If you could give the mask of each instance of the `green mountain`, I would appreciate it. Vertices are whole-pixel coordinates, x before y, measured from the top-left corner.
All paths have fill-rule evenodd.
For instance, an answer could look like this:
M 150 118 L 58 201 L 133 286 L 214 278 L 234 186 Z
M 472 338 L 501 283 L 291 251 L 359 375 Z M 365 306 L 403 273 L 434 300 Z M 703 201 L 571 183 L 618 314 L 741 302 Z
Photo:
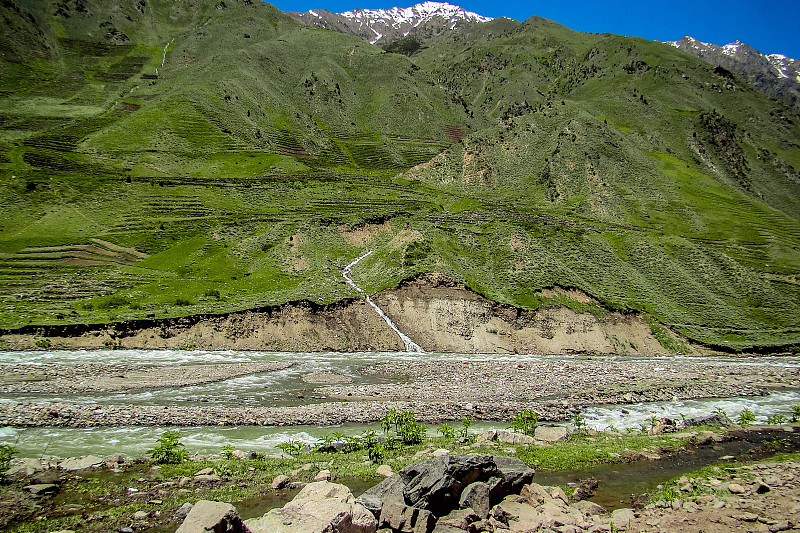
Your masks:
M 306 26 L 259 1 L 80 0 L 3 2 L 0 73 L 0 326 L 96 323 L 235 311 L 301 300 L 330 303 L 358 295 L 341 277 L 340 268 L 371 248 L 375 250 L 352 274 L 370 294 L 425 272 L 439 272 L 494 301 L 526 309 L 560 305 L 580 307 L 579 301 L 543 297 L 543 288 L 578 288 L 607 308 L 642 314 L 695 342 L 724 350 L 782 351 L 800 345 L 800 118 L 797 111 L 758 93 L 742 81 L 668 45 L 612 35 L 581 34 L 537 17 L 522 23 L 503 18 L 442 34 L 409 56 L 387 52 L 358 38 Z

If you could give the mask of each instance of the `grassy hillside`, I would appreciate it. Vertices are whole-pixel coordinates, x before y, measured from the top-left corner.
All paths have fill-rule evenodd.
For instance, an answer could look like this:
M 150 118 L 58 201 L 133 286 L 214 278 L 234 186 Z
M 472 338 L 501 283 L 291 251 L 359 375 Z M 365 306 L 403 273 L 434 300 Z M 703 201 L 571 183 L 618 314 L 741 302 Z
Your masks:
M 731 350 L 774 350 L 800 343 L 800 175 L 800 116 L 672 47 L 633 38 L 576 33 L 544 19 L 498 20 L 441 37 L 410 57 L 389 53 L 356 38 L 302 26 L 267 4 L 255 1 L 73 0 L 42 2 L 31 0 L 0 6 L 6 31 L 0 41 L 0 327 L 174 316 L 235 310 L 305 298 L 327 303 L 354 294 L 338 270 L 367 249 L 377 249 L 353 274 L 370 291 L 381 290 L 419 272 L 439 270 L 494 300 L 532 309 L 545 304 L 538 291 L 556 285 L 580 288 L 611 308 L 643 312 L 696 341 Z

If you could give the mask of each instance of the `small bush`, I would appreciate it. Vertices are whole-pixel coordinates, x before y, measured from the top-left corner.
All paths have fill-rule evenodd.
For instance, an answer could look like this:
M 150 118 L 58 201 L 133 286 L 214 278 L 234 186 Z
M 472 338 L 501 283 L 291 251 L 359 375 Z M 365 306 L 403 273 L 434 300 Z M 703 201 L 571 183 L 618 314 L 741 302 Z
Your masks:
M 18 452 L 16 448 L 10 445 L 2 444 L 0 447 L 0 477 L 8 470 L 10 462 Z
M 780 425 L 785 423 L 789 420 L 785 415 L 779 414 L 768 415 L 767 424 L 774 425 Z
M 755 414 L 748 408 L 745 408 L 740 414 L 737 420 L 738 424 L 742 426 L 747 426 L 753 424 L 756 420 Z
M 791 421 L 793 423 L 800 421 L 800 405 L 796 405 L 798 406 L 793 406 L 792 410 L 792 414 Z
M 100 301 L 95 304 L 95 308 L 103 310 L 116 309 L 116 308 L 128 306 L 131 303 L 128 299 L 121 295 L 113 295 L 108 298 Z
M 416 422 L 414 414 L 409 411 L 405 411 L 399 412 L 392 408 L 390 411 L 381 421 L 384 432 L 388 432 L 393 426 L 397 435 L 404 445 L 411 445 L 421 443 L 426 431 L 426 427 Z
M 573 416 L 572 422 L 575 427 L 576 431 L 585 431 L 587 428 L 587 423 L 584 416 L 580 412 L 576 412 Z
M 179 464 L 186 461 L 188 457 L 187 451 L 184 449 L 184 445 L 179 441 L 180 437 L 179 433 L 175 431 L 167 431 L 160 436 L 158 441 L 158 445 L 154 448 L 146 452 L 156 464 Z
M 452 426 L 447 423 L 443 423 L 437 431 L 445 438 L 450 439 L 454 439 L 456 435 L 456 429 Z
M 221 454 L 223 458 L 230 460 L 235 459 L 236 457 L 233 452 L 234 452 L 234 449 L 232 445 L 228 444 L 224 445 L 221 449 Z
M 523 433 L 530 436 L 533 436 L 538 425 L 538 420 L 539 416 L 534 410 L 526 410 L 518 413 L 515 418 L 510 424 L 509 428 L 516 432 Z
M 194 305 L 192 304 L 194 303 L 187 299 L 180 297 L 179 296 L 176 300 L 175 305 L 180 306 L 187 306 Z
M 297 456 L 302 452 L 304 445 L 303 443 L 299 441 L 289 440 L 289 441 L 278 444 L 276 448 L 291 456 Z
M 207 289 L 204 293 L 205 298 L 206 297 L 212 297 L 218 300 L 221 299 L 221 294 L 219 290 L 217 289 Z

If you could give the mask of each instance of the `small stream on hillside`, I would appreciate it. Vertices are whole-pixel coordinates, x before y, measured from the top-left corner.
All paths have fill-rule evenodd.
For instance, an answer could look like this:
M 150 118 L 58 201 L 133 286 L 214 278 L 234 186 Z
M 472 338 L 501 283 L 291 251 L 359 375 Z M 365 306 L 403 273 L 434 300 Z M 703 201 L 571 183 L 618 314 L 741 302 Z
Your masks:
M 362 294 L 363 294 L 368 304 L 382 317 L 389 327 L 399 335 L 405 346 L 407 352 L 416 353 L 424 353 L 423 349 L 400 330 L 386 314 L 370 297 L 362 288 L 355 283 L 351 276 L 352 268 L 359 262 L 374 252 L 374 249 L 355 259 L 343 268 L 342 275 L 346 282 Z

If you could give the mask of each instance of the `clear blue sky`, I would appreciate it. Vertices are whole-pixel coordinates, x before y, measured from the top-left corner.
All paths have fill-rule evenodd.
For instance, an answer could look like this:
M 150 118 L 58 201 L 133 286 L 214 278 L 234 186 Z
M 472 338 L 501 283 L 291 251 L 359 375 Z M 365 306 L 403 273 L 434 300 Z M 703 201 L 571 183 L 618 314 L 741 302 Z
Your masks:
M 482 15 L 492 17 L 506 16 L 522 21 L 532 16 L 540 16 L 557 22 L 577 31 L 621 34 L 662 41 L 673 40 L 689 35 L 702 41 L 723 45 L 738 39 L 765 53 L 779 53 L 795 58 L 800 58 L 800 0 L 674 0 L 666 2 L 655 2 L 624 0 L 551 0 L 547 2 L 470 0 L 450 0 L 450 4 L 455 4 Z M 305 11 L 316 8 L 339 12 L 357 8 L 371 8 L 408 7 L 423 0 L 273 0 L 273 4 L 284 11 Z

